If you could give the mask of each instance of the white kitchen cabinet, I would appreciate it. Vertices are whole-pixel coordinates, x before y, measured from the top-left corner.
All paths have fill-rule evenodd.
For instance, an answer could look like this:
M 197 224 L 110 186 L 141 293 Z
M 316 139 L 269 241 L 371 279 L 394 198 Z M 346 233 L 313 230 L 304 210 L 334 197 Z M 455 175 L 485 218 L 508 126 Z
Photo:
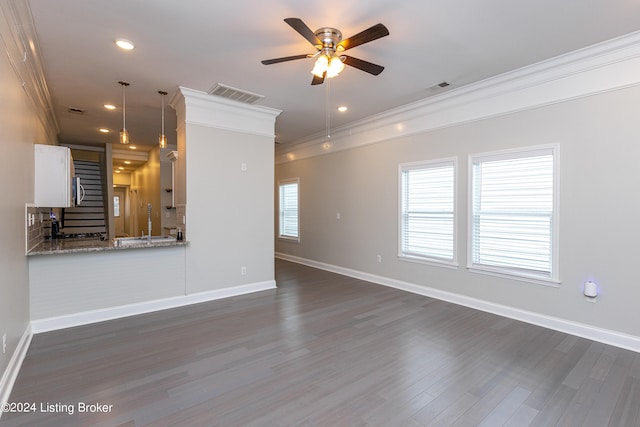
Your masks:
M 34 188 L 34 203 L 36 207 L 72 207 L 74 167 L 70 149 L 67 147 L 48 145 L 34 144 L 35 171 Z

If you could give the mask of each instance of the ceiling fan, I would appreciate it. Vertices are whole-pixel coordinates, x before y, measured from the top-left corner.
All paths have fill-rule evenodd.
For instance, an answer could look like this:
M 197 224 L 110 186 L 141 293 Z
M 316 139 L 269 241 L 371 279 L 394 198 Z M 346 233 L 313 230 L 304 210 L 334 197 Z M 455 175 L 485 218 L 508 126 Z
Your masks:
M 313 76 L 312 85 L 322 84 L 326 78 L 331 78 L 336 76 L 344 69 L 344 65 L 348 65 L 374 75 L 378 75 L 384 70 L 383 66 L 342 54 L 342 52 L 355 47 L 389 35 L 388 29 L 381 23 L 375 25 L 353 36 L 343 40 L 341 32 L 335 28 L 323 27 L 314 32 L 299 18 L 287 18 L 283 20 L 314 46 L 318 52 L 311 54 L 304 54 L 271 59 L 260 61 L 265 65 L 307 58 L 317 58 L 312 72 Z

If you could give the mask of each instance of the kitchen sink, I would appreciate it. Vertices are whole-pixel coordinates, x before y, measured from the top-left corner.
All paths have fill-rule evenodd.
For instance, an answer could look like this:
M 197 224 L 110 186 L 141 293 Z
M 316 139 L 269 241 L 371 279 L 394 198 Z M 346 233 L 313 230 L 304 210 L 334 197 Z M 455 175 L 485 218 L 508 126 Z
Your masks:
M 130 237 L 116 238 L 114 241 L 115 246 L 120 246 L 139 245 L 151 243 L 151 244 L 160 243 L 166 243 L 175 242 L 176 238 L 172 236 L 151 236 L 151 238 L 144 236 L 146 237 Z

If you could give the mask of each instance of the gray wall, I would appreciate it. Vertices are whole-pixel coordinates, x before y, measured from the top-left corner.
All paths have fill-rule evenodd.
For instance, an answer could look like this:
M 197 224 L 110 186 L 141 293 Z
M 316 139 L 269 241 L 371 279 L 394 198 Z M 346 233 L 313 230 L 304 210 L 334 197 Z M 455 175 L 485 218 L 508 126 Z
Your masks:
M 636 336 L 640 336 L 640 319 L 636 311 L 640 295 L 635 263 L 640 258 L 639 237 L 640 200 L 639 195 L 640 173 L 637 164 L 640 153 L 640 87 L 615 91 L 391 140 L 375 144 L 276 165 L 276 186 L 279 179 L 300 177 L 301 242 L 297 243 L 276 240 L 276 252 L 448 292 L 489 302 Z M 553 287 L 467 272 L 467 239 L 468 155 L 477 153 L 543 144 L 559 144 L 560 250 L 560 287 Z M 458 269 L 451 269 L 398 260 L 398 165 L 407 162 L 452 157 L 458 157 Z M 601 293 L 596 304 L 586 302 L 581 293 L 582 285 L 589 278 L 601 284 Z M 382 264 L 376 261 L 377 254 L 382 255 Z
M 272 227 L 273 221 L 273 202 L 272 183 L 274 172 L 273 136 L 266 136 L 227 130 L 199 124 L 186 123 L 186 149 L 181 151 L 185 153 L 186 166 L 187 238 L 190 242 L 186 254 L 187 294 L 256 283 L 273 282 L 274 278 L 273 256 L 274 252 Z M 241 275 L 241 267 L 246 267 L 246 275 Z M 243 162 L 246 166 L 246 172 L 241 169 Z M 178 146 L 182 146 L 181 135 Z
M 2 224 L 2 238 L 0 238 L 0 337 L 6 332 L 8 339 L 7 351 L 4 355 L 0 350 L 0 379 L 6 370 L 18 343 L 29 325 L 29 292 L 27 259 L 25 255 L 25 203 L 33 201 L 34 143 L 50 143 L 38 118 L 7 58 L 4 51 L 0 55 L 0 85 L 2 92 L 0 99 L 0 128 L 2 132 L 0 146 L 4 160 L 0 172 L 0 181 L 3 185 L 0 200 L 0 224 Z

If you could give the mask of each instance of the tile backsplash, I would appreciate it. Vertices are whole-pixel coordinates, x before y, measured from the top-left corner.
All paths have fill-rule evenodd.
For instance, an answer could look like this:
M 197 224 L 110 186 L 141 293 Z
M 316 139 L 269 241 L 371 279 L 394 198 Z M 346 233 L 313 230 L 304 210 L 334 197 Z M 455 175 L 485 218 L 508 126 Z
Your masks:
M 27 253 L 39 244 L 50 237 L 51 233 L 51 222 L 50 215 L 51 209 L 49 208 L 35 207 L 26 203 L 25 210 L 26 244 L 24 249 Z M 52 210 L 58 219 L 61 216 L 58 208 Z
M 186 208 L 186 204 L 182 204 L 180 205 L 176 205 L 176 228 L 180 228 L 183 234 L 183 240 L 187 240 Z

